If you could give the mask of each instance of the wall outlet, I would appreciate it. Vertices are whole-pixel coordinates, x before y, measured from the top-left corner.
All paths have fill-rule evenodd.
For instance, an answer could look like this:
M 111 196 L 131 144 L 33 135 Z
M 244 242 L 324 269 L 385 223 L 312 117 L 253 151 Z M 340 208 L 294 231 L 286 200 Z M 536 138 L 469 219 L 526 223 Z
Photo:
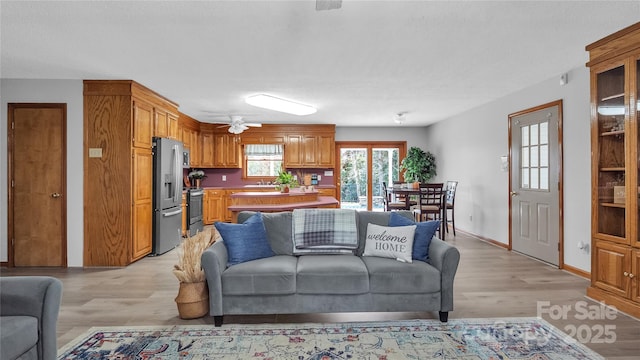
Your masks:
M 225 182 L 227 181 L 226 175 L 222 175 L 222 181 Z
M 317 175 L 317 180 L 320 181 L 321 181 L 322 176 L 321 175 Z

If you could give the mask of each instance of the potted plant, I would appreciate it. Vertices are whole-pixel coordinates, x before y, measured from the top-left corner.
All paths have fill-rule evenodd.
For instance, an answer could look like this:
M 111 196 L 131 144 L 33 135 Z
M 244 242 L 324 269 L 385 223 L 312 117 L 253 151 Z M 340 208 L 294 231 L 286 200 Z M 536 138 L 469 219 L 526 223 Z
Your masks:
M 203 170 L 200 170 L 194 169 L 189 172 L 188 177 L 195 180 L 195 184 L 197 188 L 200 188 L 201 181 L 202 179 L 207 177 Z
M 203 252 L 216 241 L 219 236 L 216 230 L 210 228 L 193 236 L 186 237 L 178 248 L 178 263 L 174 266 L 173 273 L 180 282 L 179 292 L 175 300 L 177 305 L 180 318 L 185 319 L 192 319 L 201 317 L 207 314 L 209 309 L 208 292 L 204 270 L 201 267 L 201 257 Z
M 428 183 L 436 174 L 436 168 L 435 157 L 430 152 L 426 152 L 418 147 L 411 147 L 408 152 L 405 158 L 402 160 L 400 168 L 404 171 L 404 175 L 405 181 L 417 183 L 417 182 L 424 183 Z
M 297 186 L 298 182 L 295 180 L 293 175 L 282 168 L 273 183 L 276 184 L 276 188 L 285 193 L 289 192 L 289 188 Z

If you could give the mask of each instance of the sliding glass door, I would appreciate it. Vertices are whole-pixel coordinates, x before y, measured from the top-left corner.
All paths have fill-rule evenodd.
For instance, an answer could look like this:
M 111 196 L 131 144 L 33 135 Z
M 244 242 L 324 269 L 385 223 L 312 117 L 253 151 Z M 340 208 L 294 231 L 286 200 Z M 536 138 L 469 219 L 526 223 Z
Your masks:
M 379 142 L 373 143 L 351 142 L 336 142 L 337 149 L 336 153 L 339 157 L 340 171 L 337 179 L 338 193 L 341 208 L 348 209 L 383 211 L 384 207 L 383 196 L 385 196 L 383 189 L 383 182 L 389 184 L 400 180 L 399 161 L 406 155 L 406 142 Z

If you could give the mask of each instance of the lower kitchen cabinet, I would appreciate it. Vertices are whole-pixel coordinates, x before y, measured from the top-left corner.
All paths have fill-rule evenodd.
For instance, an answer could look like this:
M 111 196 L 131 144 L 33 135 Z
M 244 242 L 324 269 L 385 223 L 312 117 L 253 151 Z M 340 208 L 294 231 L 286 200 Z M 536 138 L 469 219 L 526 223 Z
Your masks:
M 203 221 L 205 225 L 210 225 L 217 221 L 225 221 L 224 218 L 226 215 L 226 207 L 223 206 L 226 202 L 225 196 L 226 190 L 216 189 L 214 190 L 205 190 L 204 195 L 204 202 Z

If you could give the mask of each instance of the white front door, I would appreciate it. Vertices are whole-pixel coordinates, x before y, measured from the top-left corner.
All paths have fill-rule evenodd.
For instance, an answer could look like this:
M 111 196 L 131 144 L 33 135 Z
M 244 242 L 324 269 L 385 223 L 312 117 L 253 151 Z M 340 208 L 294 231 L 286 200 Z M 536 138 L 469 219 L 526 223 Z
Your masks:
M 554 265 L 559 265 L 561 233 L 560 226 L 560 195 L 561 181 L 560 177 L 561 161 L 559 141 L 559 130 L 561 123 L 562 102 L 560 101 L 523 111 L 509 116 L 511 144 L 511 181 L 510 185 L 511 237 L 512 249 Z

